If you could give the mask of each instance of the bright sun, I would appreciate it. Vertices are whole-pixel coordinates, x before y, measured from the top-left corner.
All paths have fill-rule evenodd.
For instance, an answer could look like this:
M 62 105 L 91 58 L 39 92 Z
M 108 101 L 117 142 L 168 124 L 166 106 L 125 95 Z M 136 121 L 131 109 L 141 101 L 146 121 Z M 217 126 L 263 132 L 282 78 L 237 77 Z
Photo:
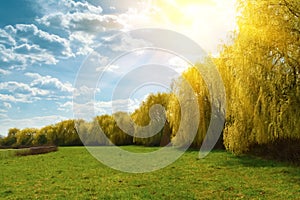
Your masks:
M 207 16 L 210 13 L 209 10 L 216 5 L 212 0 L 201 0 L 196 1 L 194 0 L 190 1 L 186 0 L 187 1 L 181 0 L 159 0 L 158 3 L 159 6 L 165 13 L 173 23 L 177 24 L 181 24 L 183 23 L 187 25 L 189 24 L 193 24 L 193 21 L 197 20 L 197 16 L 201 15 Z
M 233 30 L 235 27 L 235 0 L 155 0 L 151 3 L 158 9 L 157 15 L 154 16 L 153 21 L 154 24 L 160 24 L 160 26 L 164 28 L 168 28 L 182 33 L 190 37 L 201 45 L 202 47 L 211 52 L 216 50 L 217 46 L 220 42 L 220 41 L 225 39 L 228 32 Z

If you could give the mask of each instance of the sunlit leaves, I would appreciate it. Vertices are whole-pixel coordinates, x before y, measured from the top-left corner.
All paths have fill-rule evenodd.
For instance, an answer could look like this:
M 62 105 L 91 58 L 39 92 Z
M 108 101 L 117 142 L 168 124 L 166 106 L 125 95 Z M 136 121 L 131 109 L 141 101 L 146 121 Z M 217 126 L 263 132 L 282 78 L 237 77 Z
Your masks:
M 300 86 L 299 77 L 300 68 L 299 64 L 300 56 L 300 49 L 299 34 L 300 26 L 298 13 L 300 7 L 296 0 L 289 0 L 284 1 L 280 0 L 248 0 L 244 1 L 238 1 L 239 9 L 241 15 L 238 19 L 238 31 L 234 36 L 234 45 L 226 46 L 217 62 L 224 81 L 226 85 L 226 89 L 228 101 L 227 118 L 226 127 L 224 132 L 225 146 L 229 149 L 238 153 L 247 151 L 252 146 L 256 144 L 266 144 L 281 139 L 293 139 L 300 138 L 299 123 L 300 115 L 299 110 L 300 104 L 299 97 L 299 90 Z

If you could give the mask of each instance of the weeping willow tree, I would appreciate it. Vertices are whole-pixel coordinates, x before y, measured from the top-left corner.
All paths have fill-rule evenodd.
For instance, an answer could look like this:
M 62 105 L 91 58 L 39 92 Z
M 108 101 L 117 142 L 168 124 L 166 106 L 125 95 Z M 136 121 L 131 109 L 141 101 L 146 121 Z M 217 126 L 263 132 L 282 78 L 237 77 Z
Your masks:
M 226 148 L 237 153 L 241 153 L 249 151 L 254 145 L 265 145 L 282 141 L 300 141 L 300 80 L 300 23 L 299 19 L 300 11 L 300 5 L 298 0 L 238 0 L 238 10 L 241 14 L 238 18 L 238 31 L 232 35 L 232 45 L 224 46 L 220 58 L 216 61 L 226 86 L 227 101 L 228 103 L 226 121 L 226 126 L 224 132 L 224 143 Z
M 97 130 L 93 132 L 97 135 L 101 137 L 99 141 L 105 145 L 111 144 L 118 145 L 128 145 L 132 144 L 132 140 L 133 138 L 132 136 L 127 134 L 126 131 L 128 131 L 133 128 L 130 123 L 126 122 L 129 121 L 130 116 L 126 114 L 128 113 L 121 112 L 117 112 L 112 115 L 104 115 L 96 117 L 98 124 L 94 128 Z M 101 132 L 105 134 L 107 138 L 106 138 L 101 134 L 100 133 L 99 126 L 100 126 L 102 131 Z M 125 124 L 127 127 L 123 130 L 120 128 L 125 126 L 124 125 L 120 127 L 120 124 Z M 119 126 L 117 123 L 116 117 L 118 120 Z
M 146 100 L 142 102 L 140 106 L 131 116 L 135 125 L 134 128 L 134 136 L 133 140 L 134 144 L 140 145 L 151 146 L 160 146 L 162 138 L 166 133 L 168 135 L 169 126 L 165 116 L 165 112 L 167 111 L 170 95 L 166 93 L 159 93 L 157 94 L 152 94 L 148 96 Z M 161 107 L 157 107 L 159 104 Z
M 174 81 L 172 88 L 173 92 L 170 98 L 168 106 L 167 118 L 169 120 L 172 132 L 172 143 L 176 146 L 185 146 L 191 144 L 191 147 L 196 148 L 200 147 L 206 135 L 210 120 L 211 114 L 211 104 L 209 96 L 209 92 L 207 86 L 204 81 L 201 75 L 196 67 L 191 67 L 183 73 L 181 77 Z M 197 119 L 197 124 L 190 123 L 191 121 Z M 192 99 L 196 101 L 197 106 L 193 105 Z M 206 65 L 201 65 L 197 67 L 203 67 Z M 192 133 L 196 130 L 196 134 Z M 197 108 L 198 112 L 195 112 Z

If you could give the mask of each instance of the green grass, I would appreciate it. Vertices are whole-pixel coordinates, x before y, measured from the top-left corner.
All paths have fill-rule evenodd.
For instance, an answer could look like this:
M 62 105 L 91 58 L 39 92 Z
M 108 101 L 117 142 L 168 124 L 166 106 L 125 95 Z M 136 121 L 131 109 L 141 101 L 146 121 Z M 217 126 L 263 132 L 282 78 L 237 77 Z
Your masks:
M 23 149 L 0 149 L 0 159 L 3 159 L 13 157 L 17 155 L 17 153 L 24 153 L 29 151 L 29 149 L 27 148 Z
M 14 156 L 15 152 L 14 150 L 10 149 L 0 149 L 0 159 L 2 159 Z
M 10 157 L 0 158 L 0 199 L 243 199 L 300 199 L 300 168 L 281 163 L 263 160 L 246 156 L 237 157 L 227 152 L 221 151 L 214 151 L 203 159 L 197 159 L 198 151 L 188 151 L 173 164 L 165 168 L 151 173 L 137 174 L 124 173 L 109 168 L 100 163 L 87 152 L 84 147 L 60 147 L 59 151 L 40 155 L 20 157 Z M 136 152 L 145 152 L 156 149 L 129 146 L 124 149 Z

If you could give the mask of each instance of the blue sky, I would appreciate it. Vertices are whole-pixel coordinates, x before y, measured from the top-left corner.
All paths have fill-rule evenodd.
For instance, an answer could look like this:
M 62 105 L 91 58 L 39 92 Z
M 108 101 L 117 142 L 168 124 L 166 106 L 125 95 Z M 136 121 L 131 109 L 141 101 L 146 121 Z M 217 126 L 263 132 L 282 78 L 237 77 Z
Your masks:
M 117 32 L 140 28 L 167 28 L 184 34 L 197 42 L 209 53 L 216 54 L 218 45 L 226 38 L 227 33 L 234 29 L 234 0 L 204 0 L 188 3 L 176 3 L 176 1 L 164 1 L 100 0 L 77 1 L 73 0 L 39 0 L 35 1 L 25 0 L 0 1 L 0 135 L 6 135 L 9 128 L 40 127 L 73 117 L 73 92 L 76 92 L 74 86 L 78 71 L 93 50 L 100 44 L 104 42 L 110 43 L 110 37 Z M 149 92 L 164 91 L 168 89 L 167 87 L 151 85 L 139 87 L 136 92 L 131 92 L 129 104 L 123 99 L 112 99 L 112 92 L 114 87 L 125 73 L 129 73 L 131 64 L 133 58 L 129 56 L 116 62 L 105 70 L 101 84 L 98 88 L 94 88 L 96 104 L 96 114 L 111 113 L 112 100 L 120 109 L 132 111 Z M 150 58 L 158 63 L 163 57 L 168 59 L 169 65 L 175 67 L 177 71 L 182 71 L 182 67 L 186 67 L 183 61 L 169 55 L 156 55 L 152 52 L 136 52 L 135 56 L 139 57 L 140 65 Z M 100 63 L 108 58 L 109 49 L 104 46 L 99 53 Z M 122 82 L 124 89 L 132 87 L 128 75 L 128 81 Z M 109 45 L 118 48 L 122 47 L 122 42 Z M 94 70 L 98 72 L 103 72 L 101 66 Z M 176 13 L 177 18 L 171 17 Z M 136 81 L 143 78 L 138 76 Z M 164 10 L 167 6 L 168 11 Z

